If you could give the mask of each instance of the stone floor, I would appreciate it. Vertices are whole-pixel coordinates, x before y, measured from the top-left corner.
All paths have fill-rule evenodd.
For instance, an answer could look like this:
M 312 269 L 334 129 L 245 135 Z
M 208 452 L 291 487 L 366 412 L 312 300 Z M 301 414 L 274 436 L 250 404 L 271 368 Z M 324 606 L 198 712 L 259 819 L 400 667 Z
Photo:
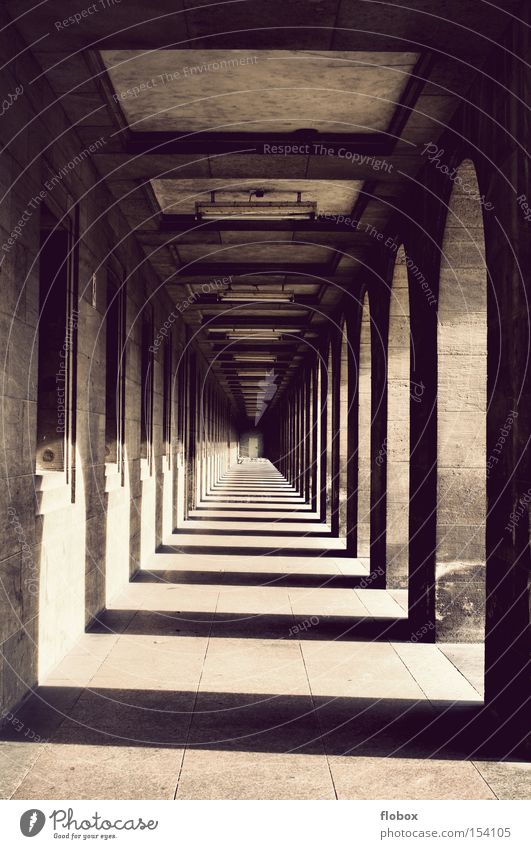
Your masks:
M 0 748 L 0 793 L 3 798 L 32 799 L 134 798 L 189 799 L 505 799 L 530 797 L 530 766 L 510 755 L 503 760 L 488 739 L 481 695 L 483 662 L 481 646 L 422 645 L 408 642 L 407 593 L 367 587 L 368 561 L 344 557 L 344 544 L 330 538 L 326 529 L 271 464 L 246 462 L 228 474 L 122 594 L 16 714 L 6 716 Z

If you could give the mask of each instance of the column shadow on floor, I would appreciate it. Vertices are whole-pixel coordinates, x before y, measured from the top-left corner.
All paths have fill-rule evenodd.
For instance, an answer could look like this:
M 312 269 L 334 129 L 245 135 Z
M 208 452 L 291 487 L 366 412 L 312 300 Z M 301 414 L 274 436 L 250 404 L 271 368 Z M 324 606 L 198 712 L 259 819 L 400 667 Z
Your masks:
M 198 554 L 206 556 L 219 555 L 235 555 L 252 556 L 258 554 L 264 556 L 277 554 L 281 552 L 283 557 L 307 557 L 316 558 L 328 556 L 335 558 L 346 557 L 351 558 L 352 554 L 345 549 L 337 548 L 324 549 L 292 548 L 285 548 L 277 546 L 273 548 L 265 546 L 218 546 L 184 545 L 180 546 L 165 544 L 157 548 L 157 553 L 168 554 Z
M 279 524 L 296 522 L 301 525 L 308 524 L 315 524 L 319 521 L 316 518 L 303 515 L 294 517 L 291 513 L 287 516 L 272 519 L 267 517 L 254 517 L 250 519 L 245 517 L 230 517 L 226 516 L 206 517 L 191 515 L 188 517 L 187 522 L 203 522 L 208 519 L 211 522 L 219 521 L 235 523 L 245 521 L 255 523 Z M 259 528 L 258 535 L 262 535 L 263 531 Z M 238 513 L 242 511 L 238 507 Z M 249 512 L 254 511 L 253 507 Z M 263 512 L 273 512 L 264 510 Z M 254 533 L 258 533 L 255 529 Z M 175 533 L 180 532 L 176 530 Z
M 239 639 L 250 639 L 362 641 L 406 641 L 412 632 L 407 620 L 373 616 L 361 617 L 335 615 L 289 614 L 259 614 L 201 611 L 112 610 L 104 612 L 90 630 L 90 633 L 106 633 L 117 630 L 115 625 L 126 622 L 125 633 L 137 635 L 170 635 Z
M 325 528 L 321 531 L 296 531 L 272 530 L 240 529 L 236 531 L 229 529 L 213 529 L 187 528 L 181 532 L 188 534 L 197 535 L 213 535 L 222 537 L 225 536 L 233 536 L 236 534 L 240 537 L 275 537 L 298 538 L 302 539 L 317 538 L 323 539 L 332 538 L 338 538 Z M 270 524 L 276 524 L 276 520 L 270 520 Z M 238 546 L 237 552 L 241 549 Z M 219 544 L 222 545 L 221 539 Z M 175 533 L 180 533 L 180 530 Z
M 244 571 L 232 571 L 167 570 L 154 572 L 143 570 L 136 573 L 132 581 L 134 583 L 157 583 L 207 585 L 254 586 L 258 587 L 271 586 L 286 588 L 309 588 L 360 589 L 366 586 L 367 576 L 296 573 L 281 573 L 262 571 L 258 572 Z
M 52 744 L 131 747 L 196 748 L 264 753 L 326 754 L 330 756 L 351 757 L 481 760 L 500 759 L 514 747 L 499 734 L 494 741 L 487 738 L 495 730 L 488 712 L 482 705 L 463 702 L 433 704 L 426 700 L 290 695 L 265 693 L 193 692 L 184 690 L 54 687 L 41 686 L 17 713 L 17 719 Z M 1 740 L 32 743 L 11 725 L 2 732 Z M 512 750 L 511 760 L 518 758 Z

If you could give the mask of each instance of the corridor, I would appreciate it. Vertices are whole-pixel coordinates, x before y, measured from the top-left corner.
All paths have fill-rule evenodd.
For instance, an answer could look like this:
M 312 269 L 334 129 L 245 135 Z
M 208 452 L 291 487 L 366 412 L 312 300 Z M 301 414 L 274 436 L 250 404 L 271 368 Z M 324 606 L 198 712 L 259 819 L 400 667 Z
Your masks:
M 517 798 L 524 793 L 525 765 L 494 762 L 474 732 L 474 719 L 482 707 L 482 656 L 477 646 L 415 645 L 398 638 L 407 616 L 407 592 L 367 588 L 368 566 L 365 560 L 344 556 L 344 547 L 330 545 L 329 530 L 269 461 L 245 461 L 224 474 L 192 512 L 182 532 L 171 534 L 165 544 L 46 680 L 18 717 L 45 739 L 42 743 L 11 742 L 3 756 L 11 761 L 3 791 L 14 798 L 345 799 Z

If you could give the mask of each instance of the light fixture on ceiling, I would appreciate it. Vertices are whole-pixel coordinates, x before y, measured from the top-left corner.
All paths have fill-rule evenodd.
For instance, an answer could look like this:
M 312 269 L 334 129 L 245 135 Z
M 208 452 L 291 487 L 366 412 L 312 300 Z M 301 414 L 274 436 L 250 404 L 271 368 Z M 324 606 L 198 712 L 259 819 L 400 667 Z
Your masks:
M 218 294 L 217 298 L 219 302 L 239 302 L 250 303 L 259 301 L 269 303 L 292 303 L 294 300 L 294 293 L 290 292 L 282 292 L 269 294 L 265 292 L 235 292 L 229 289 L 226 292 Z
M 276 356 L 268 354 L 264 354 L 233 354 L 233 360 L 240 362 L 272 362 L 276 361 Z
M 254 327 L 234 328 L 224 327 L 223 328 L 219 328 L 214 332 L 223 332 L 246 337 L 250 335 L 261 337 L 265 334 L 293 333 L 294 334 L 302 332 L 302 328 L 286 327 L 270 327 L 266 328 Z
M 294 334 L 298 334 L 302 332 L 302 328 L 298 328 L 290 327 L 286 328 L 282 327 L 277 328 L 273 327 L 264 328 L 256 327 L 232 327 L 223 325 L 221 326 L 208 327 L 208 332 L 214 334 L 229 334 L 234 337 L 240 337 L 247 338 L 249 337 L 262 338 L 266 335 Z
M 257 338 L 263 341 L 278 341 L 282 339 L 282 335 L 280 333 L 270 334 L 258 334 Z M 244 335 L 231 333 L 227 334 L 227 338 L 230 340 L 244 341 L 249 338 L 252 338 L 252 333 L 248 331 Z
M 211 191 L 211 202 L 196 201 L 196 216 L 198 220 L 264 220 L 314 220 L 317 213 L 317 203 L 313 201 L 302 201 L 302 193 L 297 190 L 297 201 L 272 201 L 252 200 L 253 195 L 260 198 L 264 197 L 265 191 L 259 189 L 250 192 L 248 201 L 232 201 L 216 202 L 216 191 Z

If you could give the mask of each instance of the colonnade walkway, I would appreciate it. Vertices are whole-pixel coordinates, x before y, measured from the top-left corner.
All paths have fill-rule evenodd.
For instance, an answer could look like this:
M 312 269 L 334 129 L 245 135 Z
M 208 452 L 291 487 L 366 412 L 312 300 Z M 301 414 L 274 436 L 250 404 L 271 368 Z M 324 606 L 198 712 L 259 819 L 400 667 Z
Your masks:
M 512 798 L 525 793 L 526 765 L 504 760 L 477 741 L 486 735 L 475 730 L 482 707 L 482 663 L 480 647 L 413 643 L 408 629 L 406 592 L 371 588 L 368 561 L 347 557 L 344 542 L 334 538 L 296 491 L 268 461 L 246 462 L 230 469 L 124 591 L 18 713 L 19 731 L 14 726 L 3 744 L 6 764 L 3 793 L 16 798 L 285 798 L 289 799 Z

